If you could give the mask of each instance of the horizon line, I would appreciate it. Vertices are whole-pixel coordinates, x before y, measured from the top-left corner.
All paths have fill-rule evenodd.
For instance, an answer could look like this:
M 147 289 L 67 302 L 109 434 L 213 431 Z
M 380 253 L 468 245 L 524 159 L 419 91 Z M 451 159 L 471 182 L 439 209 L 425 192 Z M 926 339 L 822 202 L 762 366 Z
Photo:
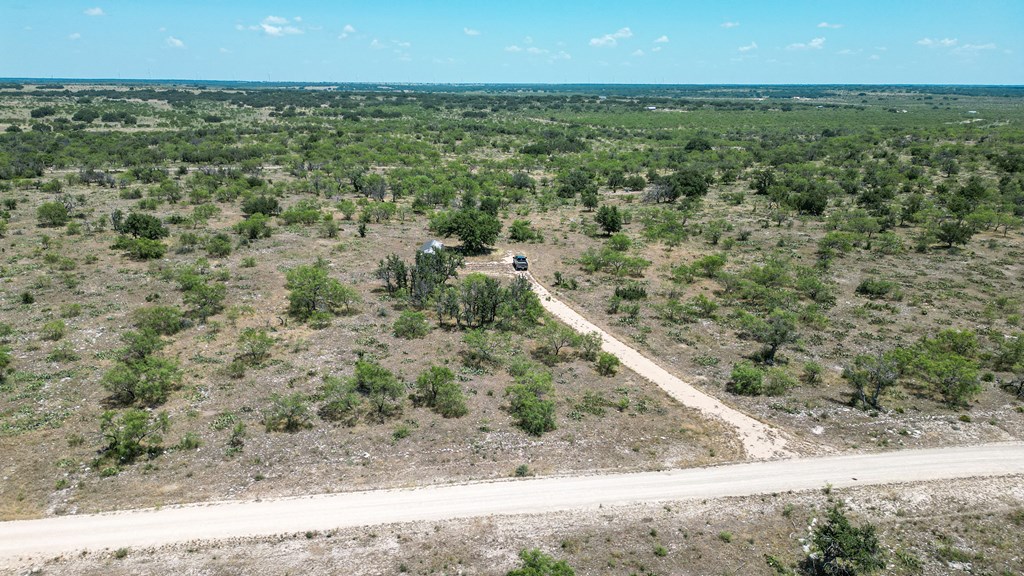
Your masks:
M 161 78 L 156 79 L 136 78 L 32 77 L 0 77 L 0 82 L 39 83 L 89 83 L 190 84 L 205 83 L 279 85 L 316 85 L 320 86 L 343 85 L 391 85 L 414 86 L 656 86 L 672 87 L 677 86 L 774 87 L 808 86 L 865 87 L 979 87 L 1024 88 L 1024 84 L 930 83 L 827 83 L 716 83 L 598 82 L 429 82 L 373 80 L 367 81 L 331 81 L 313 80 L 307 81 L 297 80 L 281 81 L 259 80 L 191 79 Z

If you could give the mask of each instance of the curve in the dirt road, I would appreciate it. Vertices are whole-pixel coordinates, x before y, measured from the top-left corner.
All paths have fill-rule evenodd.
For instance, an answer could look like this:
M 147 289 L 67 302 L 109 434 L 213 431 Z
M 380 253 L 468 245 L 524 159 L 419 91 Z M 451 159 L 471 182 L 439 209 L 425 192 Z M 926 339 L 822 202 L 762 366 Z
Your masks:
M 653 361 L 592 323 L 552 294 L 529 273 L 525 273 L 546 310 L 571 327 L 582 333 L 598 332 L 601 336 L 604 350 L 617 356 L 623 365 L 657 385 L 682 404 L 696 409 L 706 415 L 723 421 L 736 429 L 748 457 L 755 459 L 786 458 L 794 455 L 787 447 L 787 440 L 781 431 L 724 404 L 719 400 L 700 391 L 669 372 Z
M 978 446 L 744 463 L 715 467 L 626 474 L 558 477 L 320 495 L 262 501 L 205 503 L 178 507 L 20 521 L 0 522 L 0 570 L 29 566 L 42 559 L 85 549 L 93 551 L 126 547 L 151 547 L 178 543 L 276 535 L 416 521 L 432 521 L 498 515 L 529 514 L 636 504 L 715 498 L 818 489 L 829 484 L 835 488 L 974 477 L 1024 475 L 1024 442 Z

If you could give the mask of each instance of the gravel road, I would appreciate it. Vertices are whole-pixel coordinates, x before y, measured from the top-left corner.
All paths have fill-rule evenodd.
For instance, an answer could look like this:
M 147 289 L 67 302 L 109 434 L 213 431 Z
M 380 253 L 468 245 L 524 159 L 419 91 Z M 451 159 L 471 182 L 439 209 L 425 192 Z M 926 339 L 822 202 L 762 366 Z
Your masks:
M 270 535 L 392 523 L 579 510 L 639 503 L 689 500 L 816 489 L 829 484 L 837 488 L 917 481 L 1024 474 L 1024 442 L 817 458 L 763 461 L 705 468 L 627 474 L 554 477 L 425 487 L 413 489 L 366 491 L 258 501 L 219 502 L 164 508 L 0 523 L 0 570 L 29 565 L 32 561 L 77 551 L 157 546 L 165 544 Z

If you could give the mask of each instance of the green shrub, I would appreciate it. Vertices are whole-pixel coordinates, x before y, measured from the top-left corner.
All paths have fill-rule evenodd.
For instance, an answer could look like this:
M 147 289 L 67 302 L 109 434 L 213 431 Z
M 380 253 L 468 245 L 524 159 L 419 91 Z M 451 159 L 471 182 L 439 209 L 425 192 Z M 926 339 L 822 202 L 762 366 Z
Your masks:
M 537 549 L 531 550 L 524 550 L 520 552 L 519 556 L 522 562 L 521 567 L 508 572 L 506 576 L 574 576 L 576 571 L 564 561 L 557 561 L 553 558 Z
M 547 399 L 546 395 L 554 391 L 551 373 L 545 370 L 535 368 L 528 371 L 523 375 L 515 378 L 516 383 L 506 388 L 506 394 L 509 398 L 510 406 L 510 411 L 516 421 L 516 425 L 529 434 L 539 436 L 556 428 L 555 419 L 555 405 L 553 400 Z
M 57 227 L 64 226 L 70 219 L 70 214 L 67 208 L 63 203 L 57 202 L 46 202 L 37 207 L 37 218 L 40 226 L 47 227 Z
M 286 287 L 289 291 L 289 313 L 303 320 L 309 319 L 316 313 L 336 314 L 342 311 L 349 311 L 353 305 L 361 300 L 359 294 L 353 289 L 328 276 L 327 263 L 321 259 L 311 265 L 298 266 L 286 272 Z
M 808 385 L 816 385 L 821 383 L 823 370 L 822 366 L 818 362 L 809 361 L 804 364 L 801 380 Z
M 272 230 L 269 225 L 270 217 L 258 212 L 235 224 L 233 228 L 236 233 L 246 242 L 263 238 L 269 238 L 272 234 Z
M 288 395 L 273 394 L 270 400 L 270 405 L 263 411 L 263 422 L 268 432 L 295 432 L 311 426 L 309 411 L 306 396 L 299 392 Z
M 382 421 L 397 414 L 401 409 L 401 398 L 405 390 L 404 384 L 390 371 L 375 362 L 360 360 L 356 362 L 355 377 L 356 390 L 368 397 L 372 414 L 377 420 Z
M 41 328 L 40 335 L 41 340 L 56 341 L 61 339 L 66 335 L 67 329 L 65 322 L 62 320 L 54 320 L 44 324 Z
M 69 343 L 65 343 L 55 347 L 53 351 L 47 356 L 47 361 L 60 363 L 78 361 L 80 357 Z
M 113 248 L 125 251 L 131 257 L 138 260 L 156 259 L 161 258 L 165 255 L 167 248 L 161 241 L 144 238 L 134 238 L 122 235 L 116 239 Z
M 242 330 L 238 339 L 239 359 L 247 363 L 252 366 L 257 366 L 261 364 L 266 360 L 275 341 L 272 337 L 268 335 L 266 330 L 250 327 Z
M 12 361 L 10 350 L 6 347 L 0 347 L 0 383 L 3 383 L 6 379 L 8 369 Z
M 103 385 L 111 394 L 111 398 L 114 402 L 125 405 L 137 404 L 150 406 L 163 403 L 172 391 L 180 386 L 182 376 L 176 361 L 150 356 L 137 360 L 119 362 L 104 374 L 102 381 Z
M 856 293 L 871 298 L 880 298 L 888 296 L 899 299 L 901 295 L 897 286 L 894 282 L 880 279 L 869 278 L 864 280 L 855 288 Z
M 324 383 L 321 389 L 322 404 L 318 411 L 319 416 L 326 421 L 339 422 L 349 426 L 354 426 L 358 419 L 358 412 L 363 402 L 362 396 L 357 393 L 354 380 L 345 380 L 330 376 L 324 378 Z
M 763 394 L 763 386 L 764 372 L 752 363 L 747 361 L 734 364 L 727 388 L 730 392 L 737 394 L 753 396 Z
M 464 395 L 451 370 L 442 366 L 432 366 L 418 376 L 416 384 L 418 402 L 434 409 L 434 411 L 446 418 L 461 417 L 467 413 Z
M 723 268 L 728 258 L 723 254 L 710 254 L 700 258 L 691 264 L 690 267 L 694 275 L 698 275 L 708 278 L 715 278 Z
M 142 455 L 156 456 L 163 452 L 162 436 L 169 428 L 169 420 L 165 411 L 155 415 L 139 409 L 130 409 L 122 412 L 114 411 L 105 411 L 101 417 L 100 430 L 106 443 L 101 452 L 102 456 L 111 458 L 120 464 L 129 464 Z
M 827 513 L 827 521 L 815 527 L 812 536 L 812 552 L 803 562 L 804 573 L 814 576 L 856 576 L 862 574 L 869 574 L 885 568 L 886 564 L 880 544 L 875 533 L 875 527 L 869 523 L 859 528 L 852 525 L 838 504 L 831 506 Z
M 509 239 L 513 242 L 543 242 L 543 235 L 529 224 L 526 220 L 516 220 L 509 226 Z
M 168 228 L 164 227 L 160 220 L 154 216 L 143 214 L 133 213 L 128 215 L 120 225 L 117 231 L 123 234 L 130 235 L 134 238 L 143 238 L 151 240 L 158 240 L 167 237 L 169 234 Z
M 598 354 L 596 365 L 596 369 L 599 374 L 603 376 L 614 376 L 620 364 L 620 361 L 614 354 L 606 352 L 602 352 Z
M 256 214 L 261 214 L 268 217 L 280 214 L 281 210 L 278 200 L 274 197 L 262 195 L 251 196 L 242 202 L 242 211 L 245 216 L 250 217 Z
M 310 199 L 304 199 L 280 213 L 279 217 L 288 225 L 297 224 L 310 225 L 319 222 L 324 216 L 321 212 L 316 202 Z
M 626 252 L 632 247 L 632 240 L 624 233 L 618 232 L 610 236 L 607 243 L 608 247 L 618 252 Z
M 82 305 L 79 303 L 67 303 L 61 305 L 60 310 L 60 316 L 63 318 L 72 318 L 80 316 L 82 312 Z
M 191 431 L 186 433 L 175 447 L 177 450 L 193 450 L 197 449 L 201 446 L 201 442 L 197 434 Z
M 230 256 L 232 249 L 232 245 L 229 235 L 222 233 L 218 233 L 207 238 L 204 246 L 208 255 L 213 258 L 220 258 Z
M 639 300 L 646 299 L 647 295 L 646 287 L 640 283 L 631 281 L 619 286 L 615 287 L 614 295 L 624 300 L 634 301 Z
M 796 386 L 796 380 L 786 372 L 779 368 L 770 368 L 765 375 L 766 376 L 763 388 L 763 393 L 770 396 L 778 396 L 783 394 L 788 390 Z
M 184 319 L 181 310 L 174 306 L 150 306 L 137 309 L 132 314 L 133 325 L 140 330 L 149 330 L 157 334 L 168 336 L 174 335 L 184 327 Z
M 396 337 L 407 339 L 417 339 L 425 337 L 430 331 L 430 326 L 424 313 L 410 310 L 406 310 L 401 313 L 394 323 L 393 328 L 393 332 Z

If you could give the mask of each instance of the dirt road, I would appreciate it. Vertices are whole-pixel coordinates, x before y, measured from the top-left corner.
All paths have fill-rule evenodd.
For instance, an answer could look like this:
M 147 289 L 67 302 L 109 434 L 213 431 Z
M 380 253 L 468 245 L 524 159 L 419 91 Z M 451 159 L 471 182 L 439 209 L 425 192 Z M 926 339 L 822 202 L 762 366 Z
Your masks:
M 836 488 L 916 481 L 1024 474 L 1024 443 L 1003 444 L 806 459 L 763 461 L 716 467 L 631 474 L 541 478 L 406 489 L 345 493 L 263 501 L 208 503 L 161 509 L 0 523 L 0 570 L 29 565 L 32 561 L 85 549 L 93 550 L 156 546 L 179 542 L 259 536 L 413 521 L 428 521 L 496 515 L 525 514 L 665 501 L 674 501 L 817 489 L 829 484 Z
M 531 275 L 527 274 L 545 309 L 560 320 L 581 333 L 599 332 L 603 341 L 602 349 L 617 356 L 622 364 L 660 387 L 675 399 L 684 405 L 698 410 L 709 417 L 720 419 L 736 429 L 749 458 L 760 459 L 793 457 L 793 453 L 787 448 L 787 440 L 782 432 L 727 406 L 717 399 L 700 391 L 673 375 L 638 351 L 612 336 L 592 323 L 553 295 Z

